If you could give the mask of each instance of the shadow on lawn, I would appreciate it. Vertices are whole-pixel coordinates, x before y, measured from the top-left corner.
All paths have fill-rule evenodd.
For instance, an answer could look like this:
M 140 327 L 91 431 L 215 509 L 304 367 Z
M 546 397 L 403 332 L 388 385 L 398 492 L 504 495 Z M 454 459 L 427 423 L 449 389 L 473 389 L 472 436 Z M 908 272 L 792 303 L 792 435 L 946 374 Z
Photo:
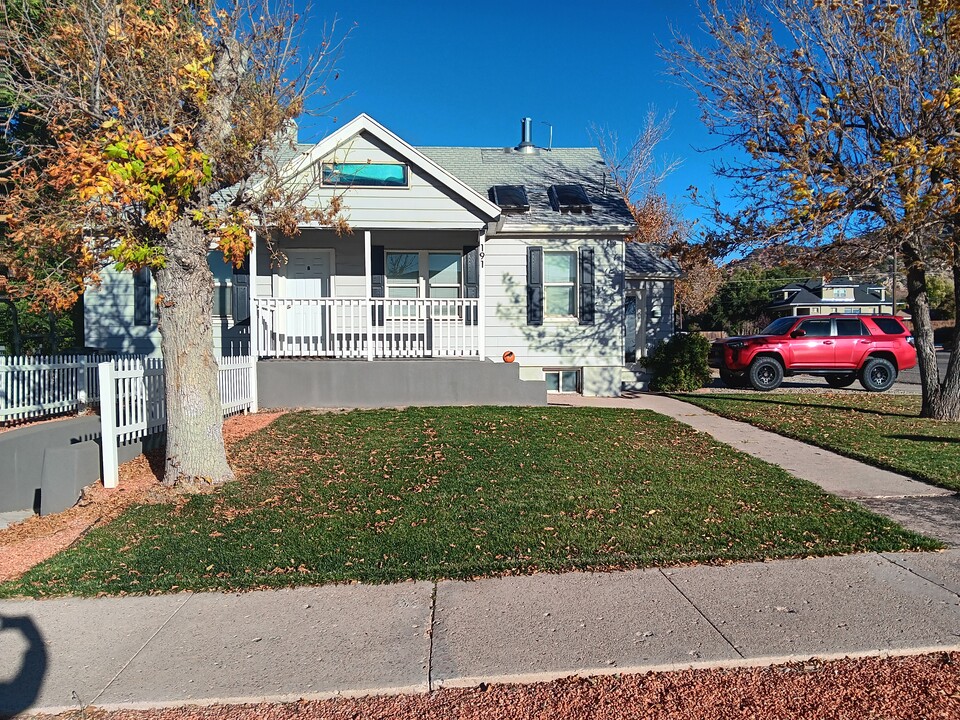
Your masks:
M 919 414 L 901 411 L 881 410 L 848 404 L 833 404 L 800 400 L 794 401 L 787 401 L 782 399 L 766 398 L 736 394 L 684 394 L 677 397 L 688 399 L 695 404 L 702 398 L 708 404 L 711 397 L 740 402 L 745 404 L 772 405 L 847 411 L 879 416 L 900 417 L 919 419 Z
M 901 440 L 919 442 L 932 442 L 943 443 L 960 444 L 960 438 L 956 438 L 937 436 L 932 436 L 913 434 L 894 434 L 890 435 L 885 435 L 884 438 L 894 440 Z

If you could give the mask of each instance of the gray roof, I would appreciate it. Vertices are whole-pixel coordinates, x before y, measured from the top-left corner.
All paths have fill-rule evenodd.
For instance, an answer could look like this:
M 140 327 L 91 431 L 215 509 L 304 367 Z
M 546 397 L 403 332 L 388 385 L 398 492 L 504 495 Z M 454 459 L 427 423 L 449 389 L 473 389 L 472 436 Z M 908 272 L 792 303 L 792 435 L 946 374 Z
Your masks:
M 662 245 L 636 242 L 627 242 L 625 248 L 625 271 L 627 276 L 668 276 L 675 277 L 681 274 L 680 268 L 676 260 L 664 256 L 665 249 Z
M 528 213 L 503 213 L 503 230 L 520 232 L 548 228 L 552 230 L 597 231 L 619 234 L 629 233 L 635 224 L 624 202 L 613 186 L 599 152 L 596 148 L 571 148 L 537 149 L 531 153 L 522 153 L 510 148 L 450 147 L 418 147 L 417 150 L 485 197 L 490 197 L 490 189 L 496 185 L 524 185 L 530 205 Z M 550 184 L 581 184 L 593 206 L 591 212 L 577 213 L 557 212 L 551 205 L 548 194 Z
M 783 292 L 788 290 L 791 294 L 785 299 L 775 300 L 767 306 L 771 308 L 814 305 L 839 307 L 862 304 L 890 304 L 890 300 L 881 300 L 879 294 L 869 291 L 874 288 L 881 289 L 876 283 L 857 283 L 849 278 L 838 278 L 824 283 L 823 279 L 818 278 L 802 282 L 789 284 L 770 292 Z M 835 299 L 822 297 L 824 287 L 853 287 L 853 298 Z

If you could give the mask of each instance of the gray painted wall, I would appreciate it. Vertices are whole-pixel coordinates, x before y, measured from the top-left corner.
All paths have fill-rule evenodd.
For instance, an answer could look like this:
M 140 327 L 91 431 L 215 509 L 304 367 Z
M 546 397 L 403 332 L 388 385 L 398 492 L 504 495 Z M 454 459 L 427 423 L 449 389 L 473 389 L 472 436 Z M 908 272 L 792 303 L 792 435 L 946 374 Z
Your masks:
M 262 408 L 287 408 L 433 406 L 491 405 L 512 406 L 543 406 L 547 400 L 543 381 L 529 382 L 519 380 L 519 365 L 465 360 L 388 360 L 371 362 L 343 360 L 285 360 L 259 361 L 258 366 L 258 390 Z
M 0 508 L 1 512 L 25 510 L 47 513 L 60 511 L 71 507 L 78 499 L 81 488 L 100 479 L 100 419 L 96 416 L 83 416 L 12 429 L 0 434 Z M 120 447 L 117 452 L 121 463 L 141 455 L 143 444 L 138 442 Z M 152 447 L 162 442 L 162 438 L 151 438 Z

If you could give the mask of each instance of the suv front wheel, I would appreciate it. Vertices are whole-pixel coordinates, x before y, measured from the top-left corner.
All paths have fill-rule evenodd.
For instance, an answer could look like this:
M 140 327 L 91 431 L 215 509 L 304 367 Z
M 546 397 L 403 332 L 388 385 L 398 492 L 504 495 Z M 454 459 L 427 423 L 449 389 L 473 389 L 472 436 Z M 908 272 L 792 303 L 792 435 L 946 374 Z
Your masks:
M 784 371 L 782 366 L 776 359 L 762 356 L 754 359 L 749 368 L 748 377 L 753 388 L 759 391 L 771 391 L 779 387 L 783 380 L 784 376 Z
M 889 360 L 874 357 L 867 360 L 860 372 L 860 382 L 864 389 L 871 392 L 883 392 L 893 386 L 897 378 L 897 372 L 895 366 Z

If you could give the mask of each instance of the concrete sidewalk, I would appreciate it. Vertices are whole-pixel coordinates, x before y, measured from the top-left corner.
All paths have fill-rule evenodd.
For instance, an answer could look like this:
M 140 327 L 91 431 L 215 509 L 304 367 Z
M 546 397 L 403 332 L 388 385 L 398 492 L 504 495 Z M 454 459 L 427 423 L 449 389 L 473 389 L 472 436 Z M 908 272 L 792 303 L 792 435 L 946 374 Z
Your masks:
M 232 595 L 212 593 L 144 597 L 0 602 L 0 716 L 19 710 L 54 712 L 93 704 L 105 708 L 283 700 L 369 693 L 411 692 L 483 682 L 543 680 L 567 675 L 761 664 L 818 657 L 960 649 L 960 550 L 941 553 L 858 556 L 597 574 L 573 573 L 458 582 L 415 582 L 383 586 L 345 585 Z
M 738 450 L 783 468 L 794 476 L 817 484 L 832 494 L 855 501 L 877 513 L 889 517 L 907 528 L 942 541 L 950 547 L 960 548 L 960 498 L 956 492 L 937 487 L 836 454 L 753 426 L 749 424 L 724 418 L 694 405 L 661 395 L 638 393 L 631 396 L 616 398 L 596 398 L 564 395 L 550 401 L 554 405 L 610 407 L 653 411 L 676 419 Z

